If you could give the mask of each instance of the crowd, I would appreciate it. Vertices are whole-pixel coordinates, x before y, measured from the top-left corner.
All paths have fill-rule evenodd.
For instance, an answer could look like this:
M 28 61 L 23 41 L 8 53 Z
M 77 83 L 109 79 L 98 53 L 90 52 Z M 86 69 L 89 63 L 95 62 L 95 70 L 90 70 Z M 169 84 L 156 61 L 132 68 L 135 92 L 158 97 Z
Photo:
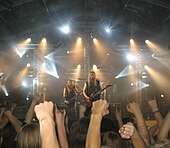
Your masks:
M 164 118 L 162 116 L 157 105 L 156 97 L 148 101 L 148 103 L 154 116 L 155 120 L 157 124 L 152 127 L 147 127 L 143 116 L 139 104 L 135 102 L 129 102 L 126 106 L 127 111 L 133 114 L 134 119 L 129 118 L 128 120 L 124 120 L 121 114 L 121 110 L 116 110 L 115 113 L 117 121 L 112 122 L 104 117 L 109 113 L 108 104 L 106 100 L 100 100 L 94 101 L 92 106 L 90 118 L 85 117 L 81 118 L 73 123 L 69 130 L 65 121 L 66 113 L 65 109 L 58 109 L 56 104 L 50 101 L 42 101 L 41 95 L 36 95 L 32 101 L 26 114 L 24 121 L 21 121 L 16 118 L 13 113 L 16 105 L 12 104 L 7 108 L 1 108 L 0 119 L 0 144 L 2 148 L 61 148 L 102 148 L 144 148 L 151 147 L 156 148 L 170 148 L 169 134 L 170 126 L 170 110 Z

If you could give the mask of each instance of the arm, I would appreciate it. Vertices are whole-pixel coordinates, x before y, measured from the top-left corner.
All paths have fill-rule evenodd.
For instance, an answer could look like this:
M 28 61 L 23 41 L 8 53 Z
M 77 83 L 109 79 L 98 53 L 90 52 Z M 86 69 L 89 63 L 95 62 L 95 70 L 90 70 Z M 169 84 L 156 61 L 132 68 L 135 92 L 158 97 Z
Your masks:
M 100 133 L 101 123 L 103 116 L 107 115 L 109 112 L 107 104 L 107 101 L 105 100 L 100 100 L 93 102 L 91 118 L 90 117 L 90 122 L 87 134 L 86 143 L 86 148 L 92 148 L 90 147 L 97 148 L 101 147 L 101 142 Z
M 87 96 L 86 92 L 87 86 L 87 84 L 85 82 L 83 89 L 83 94 L 87 103 L 90 103 L 90 98 L 91 97 Z
M 158 140 L 160 141 L 167 140 L 168 139 L 168 135 L 170 128 L 170 111 L 169 111 L 164 119 L 164 120 L 159 130 L 158 136 Z
M 160 127 L 163 121 L 163 118 L 160 112 L 159 111 L 156 100 L 156 97 L 153 98 L 155 99 L 149 100 L 148 99 L 148 103 L 151 109 L 155 119 L 156 120 L 159 127 Z
M 128 123 L 124 125 L 122 126 L 124 127 L 120 128 L 119 132 L 122 138 L 126 139 L 130 139 L 130 137 L 135 148 L 147 148 L 146 144 L 145 143 L 134 126 L 133 125 L 132 123 Z
M 65 104 L 69 104 L 69 103 L 66 98 L 67 94 L 66 96 L 66 86 L 63 91 L 63 100 Z
M 150 140 L 149 135 L 144 119 L 138 103 L 132 102 L 134 103 L 129 103 L 127 106 L 127 110 L 132 113 L 133 113 L 136 119 L 137 123 L 137 128 L 140 135 L 143 139 L 148 147 L 150 143 Z
M 42 96 L 37 95 L 35 96 L 34 97 L 28 110 L 26 114 L 26 116 L 24 122 L 28 124 L 30 124 L 32 121 L 34 113 L 34 108 L 39 101 L 41 100 Z
M 57 128 L 59 139 L 60 144 L 61 148 L 69 148 L 67 137 L 66 131 L 64 123 L 66 112 L 65 110 L 61 110 L 61 111 L 56 108 L 58 107 L 55 107 L 55 112 L 56 120 Z
M 53 104 L 54 103 L 50 102 L 45 101 L 44 103 L 40 103 L 40 104 L 35 106 L 35 110 L 34 108 L 37 117 L 39 121 L 40 127 L 40 132 L 42 143 L 42 148 L 59 148 L 59 146 L 55 131 L 54 117 L 53 114 Z
M 13 115 L 12 116 L 12 112 L 10 111 L 5 111 L 4 113 L 11 123 L 15 129 L 17 133 L 20 131 L 22 123 Z
M 121 128 L 123 125 L 121 112 L 116 109 L 115 113 L 117 121 L 118 121 L 119 128 Z

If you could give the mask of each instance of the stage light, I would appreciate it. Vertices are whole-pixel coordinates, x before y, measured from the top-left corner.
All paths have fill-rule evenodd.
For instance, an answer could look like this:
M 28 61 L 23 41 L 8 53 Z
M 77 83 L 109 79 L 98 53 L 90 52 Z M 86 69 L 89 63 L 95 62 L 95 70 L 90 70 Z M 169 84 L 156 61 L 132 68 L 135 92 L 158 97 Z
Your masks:
M 81 37 L 78 37 L 77 42 L 78 45 L 81 45 L 82 40 Z
M 151 84 L 146 84 L 146 87 L 149 87 L 150 85 Z
M 65 34 L 68 34 L 70 31 L 70 29 L 68 25 L 65 25 L 61 27 L 61 31 Z
M 50 75 L 57 78 L 58 80 L 59 76 L 55 65 L 52 61 L 49 60 L 46 60 L 46 68 L 44 67 L 45 72 Z
M 134 67 L 131 65 L 129 65 L 129 69 L 132 69 Z
M 127 56 L 126 56 L 128 61 L 133 61 L 137 58 L 135 56 L 131 54 L 127 54 Z
M 93 38 L 93 42 L 96 43 L 97 43 L 97 39 L 95 38 Z
M 161 98 L 165 97 L 163 96 L 165 95 L 161 94 Z
M 107 53 L 108 56 L 111 54 Z
M 116 79 L 130 75 L 129 74 L 129 66 L 125 67 L 115 78 Z
M 130 43 L 133 44 L 134 44 L 134 40 L 132 39 L 130 39 Z
M 27 67 L 30 67 L 31 66 L 30 63 L 27 63 Z
M 31 42 L 31 38 L 27 38 L 26 42 L 29 43 Z
M 97 70 L 97 67 L 94 63 L 93 68 L 94 71 Z
M 108 34 L 109 32 L 110 34 L 111 30 L 110 28 L 106 28 L 105 30 Z
M 5 85 L 0 85 L 0 86 L 2 89 L 5 95 L 5 96 L 9 96 L 7 89 L 6 89 Z
M 27 87 L 28 85 L 26 81 L 22 81 L 21 85 L 24 87 Z
M 48 42 L 47 41 L 46 38 L 43 38 L 41 42 L 44 43 Z
M 78 66 L 77 64 L 77 69 L 80 69 L 81 67 L 80 63 Z
M 148 65 L 145 65 L 144 68 L 147 69 L 149 68 Z
M 145 40 L 145 43 L 148 44 L 151 42 L 149 40 Z

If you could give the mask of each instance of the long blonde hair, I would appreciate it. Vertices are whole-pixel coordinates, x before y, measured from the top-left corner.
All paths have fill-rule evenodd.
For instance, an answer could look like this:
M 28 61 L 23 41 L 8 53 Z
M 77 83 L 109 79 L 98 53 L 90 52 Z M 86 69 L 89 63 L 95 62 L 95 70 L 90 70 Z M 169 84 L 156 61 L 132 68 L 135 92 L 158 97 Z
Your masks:
M 97 86 L 96 75 L 97 74 L 93 71 L 90 71 L 89 75 L 88 76 L 88 87 L 90 87 L 91 83 L 91 73 L 94 73 L 95 75 L 94 82 L 94 86 Z
M 41 143 L 40 130 L 39 125 L 35 123 L 30 123 L 32 124 L 27 124 L 22 127 L 17 137 L 17 148 L 41 148 Z
M 68 82 L 70 81 L 72 85 L 72 87 L 69 87 L 68 83 L 67 84 L 67 90 L 69 94 L 70 92 L 70 91 L 75 89 L 73 84 L 72 81 L 73 80 L 68 80 Z

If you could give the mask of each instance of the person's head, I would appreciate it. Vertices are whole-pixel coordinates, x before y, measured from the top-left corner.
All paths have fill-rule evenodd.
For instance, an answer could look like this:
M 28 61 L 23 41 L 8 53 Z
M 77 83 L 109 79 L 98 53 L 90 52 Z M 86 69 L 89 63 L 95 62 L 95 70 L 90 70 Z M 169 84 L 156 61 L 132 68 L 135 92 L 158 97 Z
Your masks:
M 67 84 L 69 88 L 72 88 L 73 87 L 73 83 L 72 80 L 68 80 Z
M 17 147 L 20 148 L 41 148 L 41 144 L 40 131 L 39 125 L 34 123 L 30 123 L 32 124 L 27 124 L 22 127 L 17 137 Z
M 70 130 L 70 139 L 69 137 L 70 144 L 70 148 L 85 148 L 86 138 L 87 133 L 89 124 L 90 123 L 90 119 L 88 118 L 83 117 L 83 118 L 80 119 L 74 123 L 73 124 Z
M 96 73 L 94 71 L 90 71 L 89 75 L 89 79 L 93 80 L 96 79 Z
M 103 146 L 111 148 L 121 148 L 121 139 L 119 135 L 118 134 L 111 131 L 107 131 L 109 132 L 104 133 L 102 143 Z

